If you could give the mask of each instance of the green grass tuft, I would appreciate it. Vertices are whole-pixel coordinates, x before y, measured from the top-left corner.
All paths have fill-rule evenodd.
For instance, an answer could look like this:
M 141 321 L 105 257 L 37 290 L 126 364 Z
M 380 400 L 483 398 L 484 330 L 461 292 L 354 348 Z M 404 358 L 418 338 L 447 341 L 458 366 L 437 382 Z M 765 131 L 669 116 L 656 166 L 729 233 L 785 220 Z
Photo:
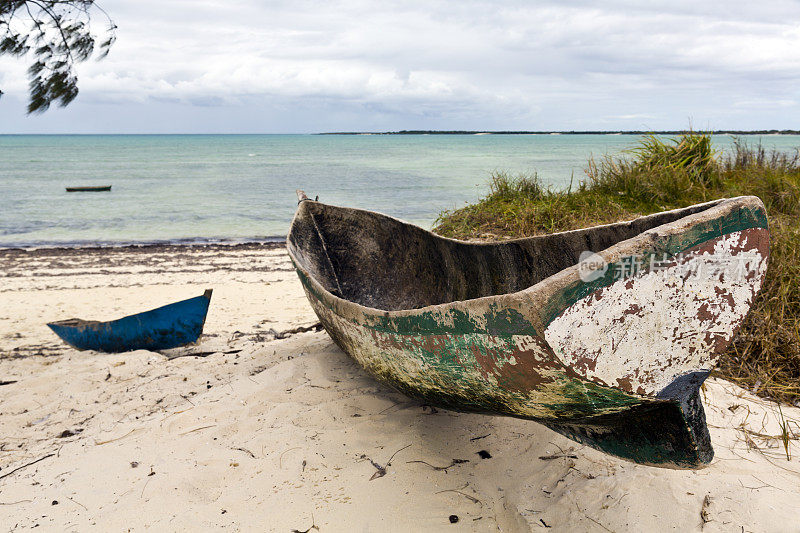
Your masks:
M 454 211 L 444 211 L 437 220 L 433 231 L 448 237 L 464 239 L 501 239 L 536 235 L 613 222 L 720 198 L 753 195 L 760 197 L 767 208 L 771 234 L 770 262 L 762 290 L 738 335 L 720 362 L 718 374 L 762 395 L 785 401 L 800 402 L 800 241 L 800 161 L 797 155 L 766 151 L 761 145 L 750 146 L 738 140 L 731 155 L 723 156 L 713 150 L 710 135 L 689 133 L 669 140 L 647 135 L 623 157 L 606 157 L 590 160 L 586 169 L 587 179 L 568 191 L 558 191 L 545 187 L 535 174 L 514 176 L 501 172 L 492 173 L 488 195 L 476 203 Z

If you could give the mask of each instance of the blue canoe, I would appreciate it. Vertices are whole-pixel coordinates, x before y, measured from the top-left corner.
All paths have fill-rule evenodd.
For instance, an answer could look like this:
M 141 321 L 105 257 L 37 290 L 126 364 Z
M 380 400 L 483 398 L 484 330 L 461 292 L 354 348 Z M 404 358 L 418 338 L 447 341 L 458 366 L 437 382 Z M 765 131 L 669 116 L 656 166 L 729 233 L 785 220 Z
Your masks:
M 203 295 L 108 322 L 89 321 L 78 319 L 69 319 L 47 324 L 60 338 L 70 345 L 80 350 L 91 350 L 114 353 L 142 349 L 151 350 L 161 350 L 182 346 L 196 341 L 202 333 L 212 293 L 209 288 Z

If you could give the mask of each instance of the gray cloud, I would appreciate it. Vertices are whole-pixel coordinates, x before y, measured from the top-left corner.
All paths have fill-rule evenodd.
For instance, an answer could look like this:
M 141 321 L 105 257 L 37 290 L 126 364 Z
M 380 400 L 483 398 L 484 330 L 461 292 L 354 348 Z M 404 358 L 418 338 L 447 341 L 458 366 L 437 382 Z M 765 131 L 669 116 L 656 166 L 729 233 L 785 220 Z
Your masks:
M 492 2 L 474 0 L 377 3 L 357 0 L 338 2 L 187 1 L 119 0 L 105 5 L 119 26 L 119 41 L 107 60 L 80 66 L 81 94 L 75 109 L 57 110 L 32 120 L 21 116 L 26 84 L 23 63 L 0 60 L 0 85 L 10 96 L 0 101 L 0 131 L 76 129 L 75 114 L 99 110 L 119 117 L 115 127 L 122 131 L 207 131 L 224 126 L 224 130 L 291 131 L 415 128 L 556 129 L 683 128 L 691 118 L 696 127 L 735 128 L 797 127 L 800 55 L 800 6 L 793 2 L 750 3 L 673 1 L 669 3 L 609 2 Z M 132 119 L 125 108 L 150 118 L 150 127 Z M 242 116 L 259 117 L 266 121 L 260 129 Z M 166 108 L 177 122 L 161 123 Z

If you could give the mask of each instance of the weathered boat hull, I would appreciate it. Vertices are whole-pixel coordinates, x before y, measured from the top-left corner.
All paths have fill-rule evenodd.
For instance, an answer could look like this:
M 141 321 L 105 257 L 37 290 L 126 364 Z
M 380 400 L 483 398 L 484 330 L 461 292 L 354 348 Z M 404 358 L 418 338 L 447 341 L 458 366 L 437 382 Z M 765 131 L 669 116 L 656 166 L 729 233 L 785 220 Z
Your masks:
M 301 200 L 286 243 L 312 307 L 335 342 L 372 374 L 405 394 L 446 408 L 518 417 L 537 421 L 573 439 L 638 463 L 690 469 L 708 463 L 714 455 L 697 390 L 745 316 L 763 278 L 768 252 L 768 230 L 763 204 L 755 197 L 746 197 L 710 203 L 608 226 L 493 244 L 465 243 L 443 238 L 383 215 Z M 721 257 L 733 258 L 747 255 L 742 276 L 688 276 L 684 273 Z M 605 262 L 606 270 L 599 275 L 584 277 L 578 260 L 582 251 L 594 252 Z M 658 257 L 661 268 L 649 267 L 618 279 L 615 275 L 631 256 L 646 260 Z
M 182 346 L 196 341 L 202 333 L 213 290 L 206 290 L 203 295 L 111 321 L 103 322 L 72 319 L 47 324 L 59 337 L 70 345 L 80 350 L 91 350 L 114 353 L 141 349 L 150 350 L 162 350 Z

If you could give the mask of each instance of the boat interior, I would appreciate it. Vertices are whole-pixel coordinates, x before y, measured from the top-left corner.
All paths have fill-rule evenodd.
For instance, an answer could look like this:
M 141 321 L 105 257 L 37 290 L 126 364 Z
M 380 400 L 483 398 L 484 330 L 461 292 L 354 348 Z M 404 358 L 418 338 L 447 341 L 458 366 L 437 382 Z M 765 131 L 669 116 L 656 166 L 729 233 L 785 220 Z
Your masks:
M 494 243 L 471 243 L 442 238 L 421 228 L 374 212 L 332 206 L 305 199 L 294 220 L 288 239 L 288 245 L 296 261 L 330 292 L 340 297 L 367 307 L 388 311 L 410 309 L 520 291 L 579 262 L 579 255 L 586 250 L 598 252 L 653 228 L 711 208 L 725 200 L 721 200 L 639 218 L 631 221 L 567 232 Z

